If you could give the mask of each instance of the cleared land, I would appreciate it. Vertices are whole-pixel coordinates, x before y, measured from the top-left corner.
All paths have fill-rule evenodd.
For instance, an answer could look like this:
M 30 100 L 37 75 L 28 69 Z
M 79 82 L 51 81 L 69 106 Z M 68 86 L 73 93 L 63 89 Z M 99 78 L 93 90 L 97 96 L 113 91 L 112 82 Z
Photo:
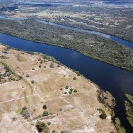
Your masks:
M 58 133 L 67 130 L 72 133 L 78 133 L 76 132 L 85 133 L 85 132 L 92 133 L 109 133 L 113 132 L 116 133 L 114 126 L 111 120 L 111 117 L 108 110 L 98 101 L 97 94 L 98 87 L 88 80 L 81 76 L 77 76 L 77 74 L 71 70 L 62 65 L 58 64 L 44 56 L 37 54 L 32 54 L 24 52 L 11 49 L 6 49 L 8 48 L 0 44 L 0 70 L 1 76 L 4 75 L 3 79 L 0 82 L 0 96 L 0 132 L 3 133 L 29 133 L 27 132 L 33 133 L 38 132 L 35 126 L 37 120 L 45 123 L 48 127 L 50 132 L 54 131 Z M 98 116 L 101 114 L 97 109 L 102 108 L 105 112 L 107 114 L 107 118 L 103 120 Z M 25 116 L 22 112 L 24 106 L 28 109 L 25 110 L 28 112 Z M 46 115 L 42 115 L 44 111 L 47 111 Z M 44 105 L 46 105 L 46 109 L 42 109 Z

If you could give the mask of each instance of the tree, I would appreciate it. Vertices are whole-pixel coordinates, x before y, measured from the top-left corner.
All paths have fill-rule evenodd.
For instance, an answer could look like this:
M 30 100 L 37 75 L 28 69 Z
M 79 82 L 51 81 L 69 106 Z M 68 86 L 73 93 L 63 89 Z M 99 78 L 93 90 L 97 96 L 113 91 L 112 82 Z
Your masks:
M 102 119 L 106 119 L 107 115 L 104 113 L 102 113 L 99 117 Z
M 43 116 L 48 116 L 48 112 L 46 111 L 44 111 L 43 114 Z
M 46 111 L 47 107 L 46 105 L 45 105 L 43 105 L 43 109 L 45 109 Z

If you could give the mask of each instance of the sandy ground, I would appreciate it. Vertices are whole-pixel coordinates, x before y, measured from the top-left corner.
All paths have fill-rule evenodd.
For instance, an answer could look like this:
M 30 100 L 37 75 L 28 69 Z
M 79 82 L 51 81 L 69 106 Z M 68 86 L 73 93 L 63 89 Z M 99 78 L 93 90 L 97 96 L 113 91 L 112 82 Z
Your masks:
M 0 59 L 0 61 L 5 63 L 17 74 L 23 77 L 20 81 L 13 81 L 2 83 L 0 85 L 0 133 L 37 133 L 35 126 L 36 121 L 39 120 L 46 123 L 51 121 L 51 125 L 49 127 L 51 133 L 54 129 L 58 133 L 62 131 L 67 130 L 71 133 L 109 133 L 112 131 L 116 132 L 113 124 L 111 120 L 111 117 L 107 109 L 97 101 L 97 93 L 98 87 L 88 80 L 81 76 L 78 76 L 72 71 L 68 68 L 64 66 L 60 66 L 53 62 L 55 68 L 50 68 L 51 61 L 43 59 L 41 55 L 33 55 L 19 51 L 11 49 L 7 51 L 7 55 L 1 52 L 6 50 L 5 49 L 4 45 L 0 45 L 0 56 L 6 56 L 8 59 Z M 25 105 L 28 109 L 29 114 L 30 112 L 30 118 L 24 119 L 21 114 L 18 114 L 17 111 L 22 109 Z M 100 113 L 97 110 L 97 108 L 103 108 L 107 115 L 107 119 L 103 120 L 99 118 Z M 47 105 L 47 110 L 49 114 L 48 117 L 42 117 L 43 111 L 43 105 Z M 72 92 L 72 94 L 69 94 L 71 87 L 74 91 L 76 88 L 77 92 Z M 70 89 L 64 89 L 67 85 Z M 39 57 L 43 62 L 38 61 Z M 73 80 L 73 77 L 76 77 L 76 80 Z M 35 81 L 32 85 L 31 81 Z M 67 94 L 63 93 L 67 92 Z M 41 67 L 38 66 L 41 65 Z

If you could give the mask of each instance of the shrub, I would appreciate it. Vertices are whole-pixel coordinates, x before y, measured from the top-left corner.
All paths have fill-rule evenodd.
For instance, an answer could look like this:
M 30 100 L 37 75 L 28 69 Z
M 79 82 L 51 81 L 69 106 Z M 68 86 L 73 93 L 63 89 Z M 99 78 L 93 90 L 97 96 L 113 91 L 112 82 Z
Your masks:
M 51 125 L 51 122 L 48 122 L 47 125 Z
M 26 110 L 27 108 L 25 105 L 22 109 L 22 110 Z
M 28 111 L 24 117 L 26 119 L 28 119 L 30 117 L 30 113 L 29 115 Z
M 44 111 L 43 114 L 43 116 L 48 116 L 48 112 L 46 111 Z
M 43 109 L 45 109 L 46 111 L 47 107 L 46 105 L 45 105 L 43 105 Z
M 75 92 L 77 92 L 76 88 L 73 92 L 77 93 Z
M 74 77 L 73 76 L 73 80 L 76 80 L 78 78 Z
M 31 83 L 34 84 L 34 81 L 32 79 Z
M 105 112 L 102 108 L 98 108 L 100 109 L 96 109 L 101 113 L 105 113 Z
M 27 79 L 29 76 L 29 74 L 26 74 Z
M 69 91 L 69 94 L 72 94 L 72 91 Z
M 51 61 L 50 68 L 54 68 L 54 65 Z
M 64 88 L 68 89 L 70 87 L 67 86 Z
M 102 113 L 99 117 L 102 119 L 106 119 L 107 115 L 104 113 Z

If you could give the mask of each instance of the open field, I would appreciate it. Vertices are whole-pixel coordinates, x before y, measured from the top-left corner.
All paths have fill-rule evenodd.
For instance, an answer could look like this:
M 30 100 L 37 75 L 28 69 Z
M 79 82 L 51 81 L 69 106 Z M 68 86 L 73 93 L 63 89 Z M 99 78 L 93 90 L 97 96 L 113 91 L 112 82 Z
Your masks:
M 6 80 L 2 80 L 0 84 L 0 133 L 36 133 L 38 132 L 35 126 L 37 121 L 37 120 L 46 123 L 51 122 L 47 125 L 50 132 L 54 131 L 58 133 L 67 130 L 71 133 L 78 133 L 76 132 L 85 133 L 85 132 L 92 133 L 109 133 L 113 132 L 116 133 L 109 111 L 98 101 L 97 94 L 98 87 L 88 80 L 81 76 L 79 76 L 74 72 L 66 67 L 49 60 L 44 56 L 37 54 L 32 54 L 14 50 L 6 47 L 0 44 L 0 73 L 7 75 L 8 72 L 8 76 L 4 76 Z M 103 120 L 99 118 L 100 112 L 96 109 L 101 108 L 107 113 L 107 118 Z M 19 79 L 15 79 L 7 80 L 14 75 L 22 78 Z M 22 113 L 22 112 L 26 106 L 27 116 Z M 48 115 L 42 116 L 44 111 L 48 111 Z M 42 109 L 45 104 L 47 107 L 46 109 Z M 9 77 L 9 71 L 12 74 Z

